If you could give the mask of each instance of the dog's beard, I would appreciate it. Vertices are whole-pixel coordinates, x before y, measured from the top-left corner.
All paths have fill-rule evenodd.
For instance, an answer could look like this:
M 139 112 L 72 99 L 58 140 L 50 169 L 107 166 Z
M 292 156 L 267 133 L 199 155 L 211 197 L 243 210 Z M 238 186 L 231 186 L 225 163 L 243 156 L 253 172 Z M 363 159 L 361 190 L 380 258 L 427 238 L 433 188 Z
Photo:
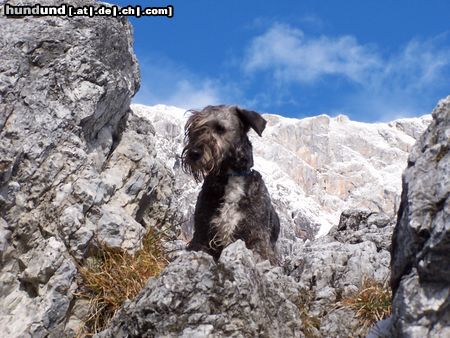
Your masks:
M 220 167 L 222 162 L 222 158 L 220 150 L 217 144 L 214 146 L 206 146 L 203 144 L 201 148 L 202 152 L 201 158 L 195 161 L 191 160 L 189 156 L 189 151 L 196 146 L 188 145 L 183 149 L 182 156 L 182 164 L 183 170 L 187 173 L 192 175 L 196 181 L 200 182 L 204 178 L 209 175 L 217 175 L 220 171 Z

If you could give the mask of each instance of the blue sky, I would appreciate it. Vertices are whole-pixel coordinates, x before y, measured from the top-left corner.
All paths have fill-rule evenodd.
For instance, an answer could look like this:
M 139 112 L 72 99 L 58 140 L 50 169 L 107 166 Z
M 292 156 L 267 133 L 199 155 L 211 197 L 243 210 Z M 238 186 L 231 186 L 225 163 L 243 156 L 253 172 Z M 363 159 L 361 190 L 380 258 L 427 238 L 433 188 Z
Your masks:
M 215 1 L 209 0 L 175 0 L 171 1 L 111 1 L 122 6 L 139 4 L 143 7 L 174 5 L 174 18 L 154 17 L 130 18 L 135 32 L 135 50 L 141 66 L 141 89 L 134 99 L 134 103 L 153 104 L 162 103 L 187 108 L 200 108 L 206 105 L 219 103 L 236 104 L 261 112 L 273 113 L 291 117 L 304 117 L 325 113 L 333 116 L 341 113 L 360 121 L 385 121 L 406 116 L 418 116 L 430 112 L 439 99 L 450 94 L 450 0 L 400 0 L 395 1 L 373 0 L 285 1 L 240 0 Z

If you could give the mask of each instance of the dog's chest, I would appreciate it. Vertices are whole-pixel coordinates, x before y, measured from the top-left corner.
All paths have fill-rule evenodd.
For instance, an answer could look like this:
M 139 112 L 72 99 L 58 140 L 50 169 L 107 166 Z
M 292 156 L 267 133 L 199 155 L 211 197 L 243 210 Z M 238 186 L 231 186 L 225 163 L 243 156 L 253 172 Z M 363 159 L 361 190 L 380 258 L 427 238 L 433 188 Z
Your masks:
M 223 196 L 220 201 L 219 206 L 211 220 L 211 224 L 216 233 L 214 240 L 216 243 L 225 246 L 234 240 L 233 235 L 239 224 L 243 218 L 244 214 L 239 205 L 241 201 L 246 195 L 245 188 L 245 177 L 239 176 L 230 176 L 226 185 Z

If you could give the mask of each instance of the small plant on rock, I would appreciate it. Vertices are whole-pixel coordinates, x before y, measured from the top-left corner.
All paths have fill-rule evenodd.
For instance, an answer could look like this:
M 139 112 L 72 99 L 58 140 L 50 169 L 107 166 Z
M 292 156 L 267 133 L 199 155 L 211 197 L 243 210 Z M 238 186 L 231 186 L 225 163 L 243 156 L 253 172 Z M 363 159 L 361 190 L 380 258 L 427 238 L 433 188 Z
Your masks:
M 90 336 L 104 329 L 116 312 L 127 299 L 133 299 L 144 286 L 149 278 L 158 275 L 168 263 L 161 245 L 161 235 L 158 230 L 150 229 L 143 239 L 141 248 L 134 256 L 124 250 L 100 245 L 98 255 L 90 258 L 85 266 L 80 266 L 79 270 L 82 280 L 82 284 L 78 296 L 90 300 L 90 314 L 86 321 L 83 331 L 79 333 L 80 337 Z
M 356 317 L 360 320 L 363 327 L 366 331 L 376 322 L 387 318 L 391 313 L 391 291 L 387 282 L 381 283 L 369 278 L 363 278 L 363 280 L 360 288 L 356 293 L 341 300 L 339 304 L 341 306 L 349 308 L 356 312 Z
M 310 308 L 315 296 L 314 291 L 306 289 L 302 289 L 299 291 L 298 298 L 296 305 L 300 312 L 300 317 L 302 321 L 302 331 L 306 338 L 313 338 L 320 337 L 320 331 L 319 333 L 320 325 L 320 319 L 316 316 L 310 314 Z

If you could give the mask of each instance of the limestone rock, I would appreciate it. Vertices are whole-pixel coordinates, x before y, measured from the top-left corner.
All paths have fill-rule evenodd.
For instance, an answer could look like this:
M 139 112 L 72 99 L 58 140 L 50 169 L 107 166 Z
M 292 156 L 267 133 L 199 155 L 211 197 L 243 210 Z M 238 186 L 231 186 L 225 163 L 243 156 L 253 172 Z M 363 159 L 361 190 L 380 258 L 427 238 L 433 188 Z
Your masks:
M 242 241 L 237 241 L 226 248 L 217 264 L 208 254 L 200 252 L 186 252 L 168 266 L 158 279 L 151 279 L 136 299 L 129 303 L 116 315 L 110 328 L 98 335 L 98 337 L 223 337 L 227 336 L 240 337 L 303 337 L 299 308 L 295 304 L 298 297 L 298 291 L 292 278 L 284 275 L 280 268 L 272 268 L 265 262 L 257 264 L 252 254 Z
M 398 337 L 450 337 L 450 197 L 450 96 L 440 101 L 432 114 L 433 121 L 413 149 L 409 158 L 408 167 L 403 174 L 403 192 L 392 244 L 392 276 L 391 283 L 394 295 L 393 306 L 392 333 Z
M 359 289 L 365 277 L 384 284 L 389 278 L 389 266 L 390 256 L 388 248 L 393 228 L 393 224 L 386 216 L 370 212 L 366 210 L 347 210 L 342 214 L 340 224 L 332 229 L 328 235 L 295 248 L 287 260 L 286 272 L 299 283 L 299 288 L 309 290 L 311 296 L 309 307 L 309 314 L 320 319 L 320 336 L 331 337 L 364 336 L 365 332 L 352 309 L 336 306 L 342 298 L 350 296 Z
M 329 235 L 338 241 L 344 243 L 349 243 L 354 244 L 361 243 L 365 241 L 370 241 L 374 243 L 378 251 L 383 249 L 389 252 L 394 222 L 395 220 L 381 212 L 371 212 L 366 209 L 346 209 L 341 215 L 338 226 L 331 229 Z
M 133 251 L 139 248 L 142 235 L 146 227 L 154 225 L 168 213 L 173 177 L 161 162 L 155 158 L 153 128 L 149 122 L 130 113 L 130 99 L 139 88 L 139 69 L 133 52 L 131 27 L 125 18 L 95 17 L 32 17 L 8 18 L 0 14 L 0 290 L 0 325 L 3 337 L 31 336 L 35 337 L 75 335 L 81 323 L 80 316 L 87 306 L 73 297 L 77 287 L 77 264 L 90 255 L 99 242 Z M 56 1 L 44 0 L 41 5 L 62 4 L 81 5 L 94 4 L 94 1 Z M 9 4 L 23 4 L 23 1 L 8 1 Z
M 301 337 L 306 332 L 302 314 L 305 310 L 301 292 L 305 289 L 312 294 L 307 313 L 321 318 L 320 334 L 324 336 L 348 336 L 358 334 L 358 325 L 352 310 L 332 307 L 341 297 L 354 292 L 364 276 L 382 281 L 389 277 L 389 240 L 400 190 L 400 175 L 413 144 L 429 122 L 429 117 L 397 120 L 387 124 L 366 124 L 351 121 L 342 116 L 331 118 L 325 115 L 299 120 L 266 114 L 269 123 L 263 138 L 251 135 L 254 146 L 256 169 L 262 172 L 280 216 L 282 227 L 279 245 L 285 260 L 285 270 L 256 262 L 251 252 L 239 241 L 227 247 L 218 263 L 205 253 L 185 252 L 183 248 L 192 231 L 192 214 L 199 186 L 180 170 L 180 159 L 185 111 L 167 106 L 144 107 L 136 105 L 130 111 L 130 99 L 139 88 L 139 70 L 132 49 L 131 27 L 125 18 L 51 17 L 23 17 L 11 19 L 0 15 L 0 325 L 3 337 L 59 337 L 76 335 L 87 313 L 87 301 L 74 298 L 78 285 L 78 266 L 96 250 L 99 242 L 135 253 L 147 228 L 178 219 L 183 220 L 184 239 L 164 244 L 174 260 L 159 278 L 150 280 L 137 299 L 128 301 L 102 336 L 266 336 Z M 413 151 L 404 178 L 404 191 L 393 245 L 392 280 L 395 293 L 394 332 L 404 336 L 448 335 L 449 317 L 449 216 L 449 97 L 433 113 L 434 121 Z M 66 3 L 76 5 L 95 4 L 89 0 L 42 0 L 41 5 Z M 335 224 L 327 236 L 311 241 L 317 234 L 324 235 Z M 18 0 L 10 0 L 9 4 L 23 4 Z

